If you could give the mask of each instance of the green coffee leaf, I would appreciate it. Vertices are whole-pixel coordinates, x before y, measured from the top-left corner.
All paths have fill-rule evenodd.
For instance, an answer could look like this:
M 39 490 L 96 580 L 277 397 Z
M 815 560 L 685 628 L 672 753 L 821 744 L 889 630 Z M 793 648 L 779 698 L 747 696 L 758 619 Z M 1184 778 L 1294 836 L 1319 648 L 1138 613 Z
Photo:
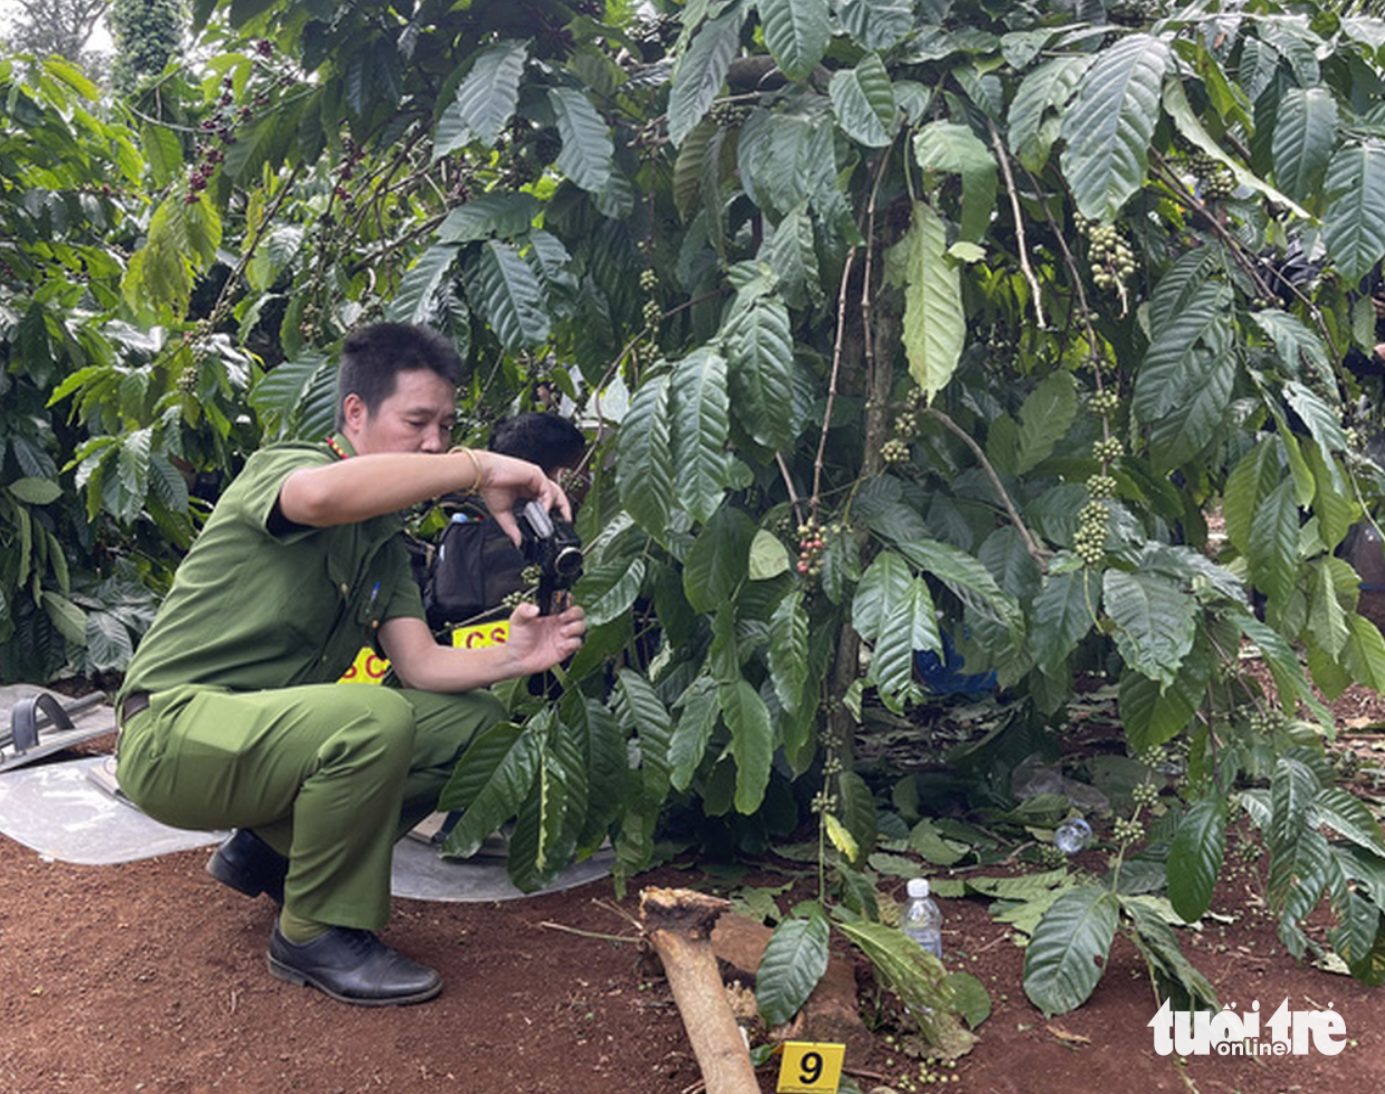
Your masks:
M 1207 911 L 1222 866 L 1226 843 L 1226 807 L 1224 798 L 1215 797 L 1196 802 L 1183 816 L 1171 842 L 1167 864 L 1168 895 L 1173 908 L 1185 922 L 1195 922 Z
M 738 4 L 700 26 L 675 70 L 668 108 L 668 129 L 670 142 L 677 147 L 704 116 L 720 90 L 732 60 L 738 50 L 740 27 L 744 17 Z
M 694 519 L 705 523 L 720 505 L 725 492 L 726 462 L 725 448 L 729 429 L 729 411 L 727 361 L 713 350 L 703 347 L 674 365 L 671 382 L 669 415 L 673 463 L 678 496 Z
M 1199 610 L 1196 600 L 1162 575 L 1150 572 L 1127 573 L 1109 569 L 1103 576 L 1103 604 L 1116 626 L 1115 641 L 1127 663 L 1143 674 L 1166 684 L 1171 683 L 1194 641 Z
M 596 193 L 601 192 L 609 183 L 613 169 L 614 148 L 608 126 L 586 95 L 577 88 L 561 87 L 549 88 L 548 96 L 562 144 L 555 167 L 581 189 Z
M 435 160 L 476 140 L 488 147 L 495 144 L 517 108 L 520 82 L 528 57 L 529 43 L 516 40 L 505 40 L 486 48 L 477 54 L 471 70 L 459 86 L 454 100 L 443 113 L 435 132 L 434 154 Z
M 806 80 L 823 56 L 832 37 L 828 0 L 759 0 L 757 7 L 762 21 L 765 44 L 785 75 L 792 80 Z
M 445 856 L 465 858 L 475 853 L 486 837 L 516 813 L 531 789 L 541 760 L 542 738 L 538 729 L 526 730 L 509 723 L 500 723 L 478 736 L 467 749 L 439 798 L 439 808 L 445 810 L 464 809 L 463 817 L 449 835 L 441 850 Z
M 1373 140 L 1350 144 L 1338 150 L 1331 159 L 1325 184 L 1329 201 L 1323 223 L 1323 238 L 1339 274 L 1348 283 L 1355 283 L 1385 256 L 1385 145 Z
M 730 751 L 736 762 L 736 782 L 735 805 L 738 812 L 748 815 L 755 812 L 763 802 L 775 746 L 774 731 L 768 708 L 752 686 L 744 679 L 719 685 L 718 693 L 723 717 L 731 733 Z
M 830 930 L 826 918 L 820 915 L 811 915 L 805 918 L 786 919 L 776 928 L 767 945 L 757 973 L 756 996 L 759 1012 L 770 1029 L 789 1021 L 801 1008 L 825 972 L 828 964 Z
M 852 69 L 840 69 L 834 74 L 829 87 L 829 94 L 838 123 L 849 136 L 868 147 L 879 148 L 888 146 L 893 140 L 898 126 L 899 116 L 890 79 L 877 53 L 869 53 Z
M 657 537 L 663 536 L 668 522 L 674 483 L 668 414 L 669 394 L 669 376 L 663 374 L 648 378 L 636 392 L 617 436 L 616 482 L 625 508 L 645 530 Z
M 1040 922 L 1026 950 L 1023 983 L 1026 996 L 1048 1017 L 1073 1010 L 1087 1000 L 1100 978 L 1117 927 L 1119 903 L 1115 894 L 1098 885 L 1085 885 L 1062 893 Z
M 1109 223 L 1144 182 L 1154 129 L 1159 120 L 1162 85 L 1169 58 L 1169 44 L 1162 39 L 1146 34 L 1133 34 L 1120 39 L 1097 55 L 1062 121 L 1062 136 L 1066 146 L 1062 154 L 1062 165 L 1080 212 L 1091 220 Z
M 915 203 L 909 235 L 904 242 L 907 274 L 903 339 L 911 375 L 929 400 L 945 387 L 956 369 L 966 337 L 966 320 L 961 299 L 960 276 L 956 266 L 946 254 L 946 231 L 941 219 L 927 204 Z

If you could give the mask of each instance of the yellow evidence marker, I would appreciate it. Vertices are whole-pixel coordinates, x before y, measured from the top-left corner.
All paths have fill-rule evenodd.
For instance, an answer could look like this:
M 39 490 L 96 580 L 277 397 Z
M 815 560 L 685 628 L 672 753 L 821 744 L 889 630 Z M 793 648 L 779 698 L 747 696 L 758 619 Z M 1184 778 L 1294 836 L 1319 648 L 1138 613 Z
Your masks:
M 781 1094 L 836 1094 L 839 1088 L 845 1055 L 845 1044 L 802 1042 L 785 1042 L 782 1046 L 781 1066 L 776 1090 Z

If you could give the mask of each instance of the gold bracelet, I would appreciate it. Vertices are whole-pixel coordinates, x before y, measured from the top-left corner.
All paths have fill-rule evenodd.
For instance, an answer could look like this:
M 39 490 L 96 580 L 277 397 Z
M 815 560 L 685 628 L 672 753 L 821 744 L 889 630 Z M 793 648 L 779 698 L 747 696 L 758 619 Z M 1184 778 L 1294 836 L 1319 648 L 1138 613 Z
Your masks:
M 472 464 L 474 473 L 474 480 L 468 489 L 472 493 L 478 493 L 483 489 L 485 481 L 485 470 L 477 452 L 471 448 L 462 445 L 452 451 L 459 451 L 465 453 L 469 458 Z

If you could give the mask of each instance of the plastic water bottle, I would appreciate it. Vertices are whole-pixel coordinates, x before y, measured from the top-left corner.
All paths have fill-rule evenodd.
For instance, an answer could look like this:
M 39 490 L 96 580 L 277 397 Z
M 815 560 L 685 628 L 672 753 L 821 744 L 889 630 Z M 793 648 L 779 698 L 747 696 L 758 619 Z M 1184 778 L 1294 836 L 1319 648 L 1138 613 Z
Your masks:
M 1066 855 L 1072 855 L 1084 849 L 1090 843 L 1092 831 L 1088 823 L 1080 816 L 1065 821 L 1054 830 L 1053 841 L 1055 846 Z
M 901 915 L 901 927 L 905 935 L 917 943 L 927 951 L 940 959 L 942 955 L 941 928 L 942 915 L 939 907 L 931 897 L 928 879 L 915 878 L 908 881 L 907 889 L 908 900 Z

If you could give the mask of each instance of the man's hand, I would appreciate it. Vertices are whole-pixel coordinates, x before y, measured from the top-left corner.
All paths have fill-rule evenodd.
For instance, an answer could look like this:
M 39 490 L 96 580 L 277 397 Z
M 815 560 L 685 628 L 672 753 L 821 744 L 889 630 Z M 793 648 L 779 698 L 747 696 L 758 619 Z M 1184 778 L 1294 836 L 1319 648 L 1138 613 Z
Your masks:
M 484 472 L 480 494 L 493 518 L 517 547 L 522 540 L 513 513 L 516 504 L 536 499 L 545 511 L 558 510 L 566 520 L 571 521 L 571 506 L 563 490 L 545 475 L 537 465 L 493 452 L 474 452 Z
M 522 604 L 511 614 L 509 641 L 473 649 L 459 649 L 438 644 L 423 619 L 409 616 L 392 617 L 380 626 L 379 641 L 404 686 L 446 693 L 467 691 L 492 685 L 500 681 L 547 671 L 578 652 L 587 630 L 582 608 L 570 605 L 557 615 L 541 616 L 535 604 Z
M 561 663 L 576 653 L 584 641 L 586 626 L 583 608 L 571 604 L 558 614 L 542 616 L 537 605 L 525 603 L 518 606 L 510 617 L 510 629 L 507 643 L 508 651 L 516 658 L 517 676 L 543 672 Z

